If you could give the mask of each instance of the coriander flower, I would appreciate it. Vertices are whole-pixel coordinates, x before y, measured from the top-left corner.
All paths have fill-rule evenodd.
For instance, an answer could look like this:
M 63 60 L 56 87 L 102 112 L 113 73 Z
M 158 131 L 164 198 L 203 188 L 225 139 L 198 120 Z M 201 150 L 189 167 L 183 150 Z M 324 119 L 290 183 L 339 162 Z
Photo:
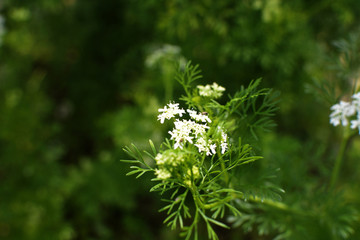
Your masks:
M 185 158 L 183 153 L 175 152 L 172 150 L 167 150 L 162 153 L 158 153 L 155 158 L 155 160 L 158 166 L 165 165 L 178 166 L 180 163 L 184 162 Z
M 188 109 L 187 112 L 189 113 L 190 117 L 196 121 L 205 122 L 211 123 L 211 119 L 205 114 L 207 113 L 200 113 L 200 114 L 193 110 Z
M 219 85 L 215 82 L 214 82 L 212 86 L 211 86 L 215 92 L 221 92 L 225 91 L 225 88 Z
M 210 138 L 207 142 L 203 137 L 202 137 L 198 139 L 194 145 L 197 147 L 199 152 L 205 152 L 207 156 L 212 155 L 216 153 L 216 145 L 214 142 L 213 144 Z
M 194 145 L 197 147 L 199 152 L 204 152 L 208 151 L 207 144 L 207 143 L 204 138 L 202 138 L 202 137 L 198 139 Z
M 211 143 L 209 147 L 211 152 L 213 154 L 217 153 L 216 152 L 216 145 L 214 142 L 212 145 Z M 208 155 L 208 152 L 207 153 Z
M 155 158 L 155 160 L 157 164 L 158 165 L 162 165 L 166 163 L 167 159 L 163 154 L 159 153 L 158 153 Z
M 174 149 L 178 148 L 178 146 L 181 150 L 183 148 L 183 144 L 187 142 L 193 143 L 192 139 L 195 137 L 191 136 L 190 135 L 192 131 L 192 127 L 191 126 L 192 124 L 190 120 L 183 120 L 181 121 L 177 119 L 174 124 L 175 124 L 175 128 L 171 131 L 169 131 L 169 133 L 171 136 L 171 138 L 169 139 L 175 140 Z
M 198 85 L 197 87 L 199 90 L 199 95 L 201 96 L 213 98 L 218 98 L 222 96 L 222 92 L 225 91 L 225 88 L 221 86 L 214 82 L 212 85 L 205 85 L 207 86 Z
M 351 128 L 353 129 L 358 128 L 359 130 L 359 135 L 360 133 L 360 116 L 358 116 L 358 119 L 354 120 L 351 121 Z
M 165 119 L 169 119 L 168 120 L 178 115 L 181 117 L 185 112 L 185 110 L 179 108 L 179 104 L 177 103 L 170 103 L 162 109 L 157 110 L 160 112 L 163 112 L 159 115 L 158 116 L 158 120 L 160 120 L 161 124 L 163 124 Z
M 347 117 L 349 117 L 355 114 L 356 110 L 355 106 L 350 103 L 342 101 L 339 102 L 341 103 L 333 105 L 330 109 L 334 111 L 330 114 L 330 123 L 334 125 L 335 126 L 339 125 L 340 123 L 341 122 L 343 126 L 347 126 L 349 121 L 348 121 Z
M 209 127 L 205 125 L 196 123 L 196 122 L 189 120 L 181 120 L 181 121 L 177 119 L 174 123 L 175 127 L 172 131 L 168 131 L 171 136 L 171 138 L 169 139 L 175 140 L 174 149 L 178 148 L 182 149 L 184 144 L 188 142 L 192 144 L 193 142 L 194 137 L 197 138 L 200 134 L 200 136 L 206 133 L 206 129 L 209 129 Z
M 227 142 L 222 142 L 221 145 L 221 154 L 224 154 L 226 151 L 228 147 L 228 146 Z
M 208 97 L 212 97 L 211 96 L 213 92 L 210 85 L 202 86 L 203 85 L 199 85 L 196 87 L 200 90 L 199 91 L 200 96 Z
M 196 138 L 200 135 L 201 136 L 205 134 L 206 133 L 206 129 L 207 129 L 211 128 L 206 125 L 200 124 L 193 122 L 192 121 L 191 127 Z
M 352 96 L 352 102 L 346 102 L 342 101 L 338 104 L 333 105 L 331 108 L 332 112 L 330 115 L 330 123 L 336 126 L 340 124 L 340 122 L 343 126 L 347 126 L 350 122 L 351 123 L 350 128 L 354 129 L 358 128 L 359 130 L 359 135 L 360 133 L 360 91 Z
M 193 165 L 191 169 L 190 168 L 187 170 L 187 174 L 185 182 L 186 185 L 191 185 L 190 177 L 191 178 L 196 179 L 200 177 L 200 175 L 199 168 L 197 166 Z
M 221 143 L 220 148 L 221 146 L 221 154 L 224 154 L 228 147 L 227 140 L 227 134 L 224 132 L 222 132 L 222 136 Z
M 171 135 L 170 140 L 174 141 L 173 149 L 183 149 L 186 143 L 192 144 L 198 148 L 199 152 L 204 152 L 207 156 L 215 154 L 217 150 L 217 146 L 219 146 L 221 153 L 224 154 L 228 148 L 227 135 L 223 129 L 219 127 L 219 133 L 221 133 L 221 138 L 211 139 L 211 137 L 207 135 L 207 130 L 211 128 L 207 124 L 213 121 L 208 117 L 206 113 L 200 113 L 194 110 L 189 109 L 185 110 L 179 108 L 179 103 L 170 103 L 158 111 L 162 112 L 158 117 L 162 124 L 165 119 L 169 119 L 178 115 L 181 117 L 186 112 L 188 113 L 191 119 L 190 120 L 184 119 L 175 119 L 174 128 L 168 132 Z M 174 156 L 164 156 L 165 152 L 156 156 L 155 159 L 158 165 L 169 165 L 176 166 L 178 161 L 176 161 Z M 215 83 L 204 87 L 212 90 L 223 91 L 224 89 Z
M 158 179 L 162 179 L 163 180 L 167 179 L 171 177 L 171 173 L 165 169 L 163 168 L 159 169 L 155 169 L 155 173 Z
M 360 92 L 357 93 L 352 96 L 353 100 L 354 99 L 352 103 L 353 103 L 353 104 L 357 109 L 358 112 L 360 112 Z

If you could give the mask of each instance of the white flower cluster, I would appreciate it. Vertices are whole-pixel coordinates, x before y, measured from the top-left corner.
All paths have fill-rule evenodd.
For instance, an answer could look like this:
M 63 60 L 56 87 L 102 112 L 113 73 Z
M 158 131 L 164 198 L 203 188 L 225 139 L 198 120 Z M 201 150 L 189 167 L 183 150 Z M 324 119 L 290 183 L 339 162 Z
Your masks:
M 207 116 L 207 113 L 203 113 L 199 114 L 195 111 L 193 110 L 189 110 L 188 108 L 187 112 L 189 113 L 190 117 L 196 121 L 205 122 L 211 123 L 211 119 Z
M 205 85 L 207 86 L 198 85 L 197 87 L 199 90 L 199 95 L 201 96 L 213 98 L 218 98 L 222 96 L 222 92 L 225 91 L 225 88 L 221 86 L 214 82 L 212 85 Z
M 207 156 L 212 155 L 216 153 L 216 149 L 217 145 L 210 139 L 206 140 L 205 137 L 201 136 L 203 137 L 198 138 L 195 144 L 194 145 L 198 148 L 199 152 L 205 152 Z M 220 141 L 221 154 L 224 154 L 228 148 L 227 139 L 228 138 L 226 133 L 221 129 L 220 128 L 221 134 L 221 143 Z
M 344 126 L 347 126 L 350 121 L 351 125 L 350 128 L 354 129 L 358 128 L 360 134 L 360 92 L 355 94 L 352 97 L 353 101 L 351 102 L 346 102 L 342 101 L 338 104 L 333 105 L 331 108 L 332 112 L 330 115 L 330 123 L 334 125 L 334 126 L 338 126 L 340 123 Z M 356 119 L 352 119 L 356 114 Z
M 221 146 L 220 144 L 221 148 L 221 153 L 224 154 L 228 147 L 227 138 L 228 138 L 226 133 L 223 131 L 222 132 Z
M 175 119 L 174 124 L 175 126 L 172 131 L 168 131 L 171 136 L 170 139 L 175 141 L 174 145 L 174 149 L 178 148 L 183 149 L 186 143 L 194 144 L 198 148 L 199 152 L 204 152 L 208 155 L 212 155 L 216 153 L 217 144 L 211 139 L 206 136 L 207 130 L 211 128 L 206 124 L 212 122 L 206 113 L 199 113 L 194 110 L 187 109 L 187 111 L 191 119 L 190 120 L 182 119 Z M 161 113 L 158 117 L 158 119 L 163 124 L 165 119 L 170 119 L 178 115 L 181 117 L 185 112 L 185 110 L 180 108 L 178 103 L 170 103 L 162 109 L 158 109 Z M 221 139 L 220 143 L 221 153 L 224 154 L 228 148 L 227 141 L 227 135 L 224 130 L 220 129 L 221 135 Z
M 185 143 L 188 142 L 192 144 L 193 143 L 192 139 L 196 138 L 200 135 L 204 135 L 206 133 L 206 129 L 210 129 L 209 128 L 206 124 L 199 124 L 194 121 L 190 120 L 179 120 L 177 119 L 174 124 L 175 128 L 171 131 L 169 131 L 172 140 L 175 140 L 174 149 L 178 148 L 178 147 L 182 149 Z
M 177 103 L 170 103 L 162 109 L 157 110 L 160 112 L 162 112 L 162 114 L 158 115 L 158 120 L 160 120 L 161 124 L 163 124 L 165 119 L 169 119 L 168 120 L 178 115 L 181 117 L 185 112 L 184 110 L 179 108 L 179 104 Z
M 213 144 L 211 139 L 206 140 L 204 139 L 206 138 L 202 137 L 198 139 L 194 145 L 198 148 L 199 152 L 205 152 L 207 156 L 212 155 L 216 153 L 216 145 L 214 142 Z

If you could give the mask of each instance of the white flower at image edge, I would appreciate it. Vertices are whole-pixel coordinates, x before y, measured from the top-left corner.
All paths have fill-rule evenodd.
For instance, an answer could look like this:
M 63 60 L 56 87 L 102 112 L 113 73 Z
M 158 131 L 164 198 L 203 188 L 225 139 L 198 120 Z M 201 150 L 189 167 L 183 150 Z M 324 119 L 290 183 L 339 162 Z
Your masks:
M 340 124 L 340 121 L 343 126 L 347 126 L 349 122 L 347 118 L 355 114 L 356 113 L 356 109 L 355 106 L 350 103 L 342 101 L 339 102 L 341 103 L 333 105 L 330 109 L 334 111 L 330 114 L 330 123 L 336 126 Z
M 215 144 L 210 144 L 209 148 L 210 148 L 211 153 L 214 154 L 216 153 L 216 144 L 214 143 Z M 209 155 L 211 155 L 210 152 Z
M 159 115 L 158 116 L 158 120 L 160 120 L 161 124 L 163 124 L 166 118 L 168 120 L 178 115 L 181 117 L 185 112 L 185 110 L 179 108 L 179 104 L 177 103 L 170 103 L 162 109 L 157 110 L 162 113 Z
M 340 124 L 340 122 L 343 126 L 347 126 L 350 122 L 351 123 L 350 128 L 354 129 L 358 128 L 359 130 L 359 135 L 360 133 L 360 91 L 352 96 L 353 101 L 351 102 L 340 101 L 340 103 L 333 105 L 331 108 L 332 111 L 330 115 L 330 123 L 335 126 L 341 125 Z M 356 115 L 356 119 L 354 119 L 355 114 Z
M 358 113 L 360 112 L 360 92 L 359 92 L 355 94 L 351 97 L 354 99 L 352 102 L 356 109 L 357 109 Z M 359 116 L 358 117 L 359 119 Z
M 354 120 L 351 121 L 351 128 L 353 129 L 358 128 L 359 130 L 359 135 L 360 133 L 360 116 L 358 116 L 358 119 Z

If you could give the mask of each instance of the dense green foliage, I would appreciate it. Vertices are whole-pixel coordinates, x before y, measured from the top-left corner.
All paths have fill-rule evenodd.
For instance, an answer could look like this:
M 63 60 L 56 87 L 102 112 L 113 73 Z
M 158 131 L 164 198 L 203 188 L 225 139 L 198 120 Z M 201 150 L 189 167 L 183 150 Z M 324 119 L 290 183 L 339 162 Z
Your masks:
M 243 214 L 240 218 L 223 219 L 232 229 L 215 229 L 221 239 L 330 239 L 359 239 L 360 182 L 360 136 L 353 134 L 346 143 L 343 160 L 337 180 L 330 188 L 332 173 L 341 144 L 343 129 L 329 124 L 330 106 L 358 91 L 360 38 L 360 6 L 357 0 L 333 1 L 322 0 L 316 1 L 294 0 L 219 1 L 201 0 L 135 1 L 35 0 L 31 1 L 3 0 L 0 8 L 0 239 L 150 239 L 178 239 L 178 231 L 171 231 L 162 223 L 167 214 L 157 211 L 165 206 L 156 193 L 149 193 L 154 175 L 144 174 L 140 180 L 126 175 L 128 165 L 118 160 L 128 158 L 122 148 L 133 143 L 139 148 L 149 150 L 148 138 L 158 145 L 164 140 L 168 128 L 155 120 L 159 109 L 170 100 L 182 96 L 182 86 L 175 81 L 176 71 L 175 62 L 190 59 L 203 70 L 203 79 L 199 80 L 199 85 L 216 82 L 225 87 L 231 96 L 243 86 L 248 86 L 252 79 L 262 78 L 262 87 L 271 88 L 281 92 L 278 112 L 272 118 L 278 125 L 269 132 L 259 131 L 244 137 L 263 158 L 240 169 L 239 187 L 250 196 L 263 194 L 264 199 L 277 199 L 279 203 L 265 201 L 254 205 L 238 204 Z M 280 186 L 286 193 L 265 192 L 263 185 Z M 202 233 L 199 239 L 207 239 L 206 226 L 199 226 Z

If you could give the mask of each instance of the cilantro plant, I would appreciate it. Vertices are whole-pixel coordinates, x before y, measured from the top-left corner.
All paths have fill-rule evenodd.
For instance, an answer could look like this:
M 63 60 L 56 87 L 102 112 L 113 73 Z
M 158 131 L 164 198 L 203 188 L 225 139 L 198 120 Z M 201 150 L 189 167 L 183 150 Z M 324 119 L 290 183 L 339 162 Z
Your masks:
M 197 80 L 202 78 L 198 65 L 194 66 L 189 62 L 184 68 L 180 68 L 175 78 L 183 86 L 185 93 L 180 99 L 185 103 L 171 102 L 159 109 L 158 121 L 162 124 L 170 123 L 173 127 L 169 132 L 169 137 L 164 140 L 160 147 L 156 148 L 150 139 L 151 152 L 141 151 L 134 145 L 124 149 L 134 160 L 121 160 L 133 164 L 128 175 L 136 174 L 138 178 L 146 173 L 153 174 L 155 184 L 149 191 L 158 191 L 162 196 L 166 204 L 160 211 L 168 214 L 164 222 L 173 229 L 180 227 L 182 236 L 187 239 L 193 238 L 197 240 L 201 223 L 206 226 L 209 239 L 219 239 L 213 227 L 230 228 L 225 217 L 230 216 L 236 217 L 241 215 L 241 202 L 247 202 L 247 204 L 264 202 L 277 204 L 255 191 L 251 194 L 245 193 L 239 186 L 240 178 L 238 169 L 261 158 L 249 143 L 246 136 L 252 135 L 254 139 L 258 139 L 257 132 L 273 126 L 270 118 L 276 109 L 275 104 L 275 96 L 270 89 L 257 89 L 261 79 L 251 82 L 249 86 L 241 89 L 224 104 L 217 101 L 224 96 L 225 88 L 215 83 L 208 85 L 192 85 Z M 272 190 L 281 191 L 281 189 L 272 186 Z

